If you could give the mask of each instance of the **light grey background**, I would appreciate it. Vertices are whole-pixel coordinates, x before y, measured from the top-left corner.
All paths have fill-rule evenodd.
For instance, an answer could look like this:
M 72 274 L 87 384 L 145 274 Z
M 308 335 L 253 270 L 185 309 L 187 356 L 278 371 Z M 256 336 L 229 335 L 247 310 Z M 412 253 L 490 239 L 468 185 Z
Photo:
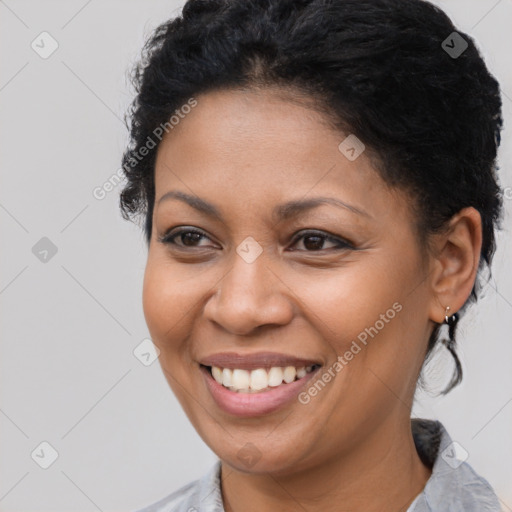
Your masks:
M 146 368 L 132 352 L 149 335 L 142 312 L 141 295 L 146 252 L 141 229 L 121 219 L 118 209 L 119 186 L 99 201 L 92 192 L 116 173 L 128 135 L 121 120 L 133 93 L 125 77 L 151 30 L 176 13 L 182 2 L 129 0 L 50 1 L 0 0 L 0 108 L 2 257 L 0 283 L 1 319 L 0 418 L 1 446 L 0 469 L 0 510 L 13 512 L 128 511 L 150 504 L 205 472 L 216 457 L 201 441 L 168 388 L 157 361 Z M 500 157 L 502 186 L 508 187 L 507 214 L 493 268 L 494 278 L 485 288 L 485 297 L 461 323 L 460 352 L 465 372 L 464 383 L 442 399 L 420 393 L 412 415 L 441 419 L 454 439 L 469 453 L 468 462 L 491 482 L 502 500 L 504 510 L 512 511 L 512 298 L 510 214 L 512 207 L 512 146 L 509 126 L 512 122 L 511 0 L 447 0 L 435 2 L 444 8 L 459 28 L 476 38 L 490 68 L 502 85 L 506 127 Z M 442 352 L 428 373 L 432 389 L 441 389 L 451 359 Z M 30 46 L 43 30 L 49 32 L 60 47 L 44 60 Z M 31 249 L 45 236 L 57 247 L 57 253 L 44 264 Z M 40 463 L 50 452 L 37 447 L 45 440 L 58 451 L 58 459 L 47 469 L 42 469 L 30 456 L 34 449 Z

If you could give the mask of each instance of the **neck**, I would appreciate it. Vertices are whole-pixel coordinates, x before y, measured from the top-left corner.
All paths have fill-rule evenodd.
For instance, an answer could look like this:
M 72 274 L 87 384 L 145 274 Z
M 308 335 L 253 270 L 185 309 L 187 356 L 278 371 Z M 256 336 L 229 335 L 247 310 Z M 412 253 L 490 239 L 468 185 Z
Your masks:
M 302 508 L 312 512 L 333 512 L 343 510 L 363 510 L 367 512 L 390 510 L 405 512 L 413 500 L 423 489 L 432 472 L 422 463 L 417 453 L 409 424 L 404 425 L 399 428 L 394 422 L 380 428 L 351 451 L 342 454 L 336 453 L 326 462 L 303 471 L 279 475 L 242 473 L 222 462 L 221 472 L 222 490 L 225 512 L 248 512 L 265 510 L 271 512 L 289 512 Z

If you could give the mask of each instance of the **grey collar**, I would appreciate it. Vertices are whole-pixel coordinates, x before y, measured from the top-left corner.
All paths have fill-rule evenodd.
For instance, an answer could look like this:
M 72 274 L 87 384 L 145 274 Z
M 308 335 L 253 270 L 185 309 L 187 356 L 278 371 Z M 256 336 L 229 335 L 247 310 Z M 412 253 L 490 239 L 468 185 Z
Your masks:
M 453 442 L 440 421 L 421 419 L 411 419 L 411 425 L 415 446 L 422 461 L 432 469 L 432 474 L 423 490 L 417 497 L 406 512 L 501 512 L 498 499 L 488 482 L 474 471 L 463 459 L 467 458 L 467 453 L 459 443 Z M 190 483 L 172 494 L 140 512 L 224 512 L 220 483 L 221 463 L 218 459 L 208 472 L 200 479 Z
M 501 508 L 497 497 L 487 480 L 477 474 L 465 460 L 469 456 L 466 451 L 458 442 L 452 440 L 443 425 L 438 421 L 419 419 L 412 419 L 411 424 L 414 441 L 419 455 L 423 462 L 432 469 L 432 474 L 425 487 L 407 512 L 500 512 Z

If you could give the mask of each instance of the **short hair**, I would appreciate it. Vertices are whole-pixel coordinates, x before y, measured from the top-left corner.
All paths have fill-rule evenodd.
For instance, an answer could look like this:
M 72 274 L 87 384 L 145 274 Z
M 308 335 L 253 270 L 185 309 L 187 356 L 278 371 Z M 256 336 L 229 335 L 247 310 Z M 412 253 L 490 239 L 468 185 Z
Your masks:
M 137 94 L 126 116 L 131 139 L 121 161 L 127 181 L 119 197 L 122 216 L 127 220 L 144 214 L 146 242 L 150 244 L 155 196 L 154 177 L 156 148 L 140 159 L 139 150 L 155 137 L 155 128 L 169 124 L 169 118 L 195 95 L 221 89 L 246 89 L 276 86 L 288 91 L 301 93 L 305 101 L 309 100 L 341 131 L 354 134 L 364 143 L 377 171 L 387 184 L 409 191 L 420 242 L 428 244 L 428 235 L 442 230 L 452 216 L 465 207 L 476 207 L 482 218 L 482 244 L 477 280 L 461 312 L 479 296 L 482 266 L 490 266 L 495 249 L 495 232 L 502 217 L 502 191 L 498 184 L 496 159 L 502 125 L 500 85 L 487 68 L 472 38 L 467 34 L 457 30 L 447 15 L 439 8 L 424 0 L 189 0 L 184 5 L 182 14 L 158 26 L 145 43 L 140 61 L 134 67 L 131 78 Z M 457 365 L 445 393 L 462 380 L 462 369 L 452 344 L 448 345 Z M 428 341 L 425 362 L 438 341 L 441 324 L 436 324 Z

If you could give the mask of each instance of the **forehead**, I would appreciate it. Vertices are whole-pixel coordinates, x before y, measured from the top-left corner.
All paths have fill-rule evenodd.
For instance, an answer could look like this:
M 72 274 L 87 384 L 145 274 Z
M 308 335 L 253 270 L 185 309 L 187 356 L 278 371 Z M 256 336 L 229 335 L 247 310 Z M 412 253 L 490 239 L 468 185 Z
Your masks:
M 297 101 L 290 101 L 271 91 L 213 91 L 197 97 L 197 105 L 170 131 L 165 135 L 158 149 L 155 171 L 156 202 L 168 191 L 177 189 L 192 195 L 206 196 L 220 204 L 236 205 L 243 209 L 293 198 L 329 195 L 369 210 L 378 215 L 394 210 L 404 213 L 404 196 L 389 188 L 376 172 L 365 152 L 352 161 L 338 147 L 349 135 L 332 128 L 324 116 L 312 108 Z

